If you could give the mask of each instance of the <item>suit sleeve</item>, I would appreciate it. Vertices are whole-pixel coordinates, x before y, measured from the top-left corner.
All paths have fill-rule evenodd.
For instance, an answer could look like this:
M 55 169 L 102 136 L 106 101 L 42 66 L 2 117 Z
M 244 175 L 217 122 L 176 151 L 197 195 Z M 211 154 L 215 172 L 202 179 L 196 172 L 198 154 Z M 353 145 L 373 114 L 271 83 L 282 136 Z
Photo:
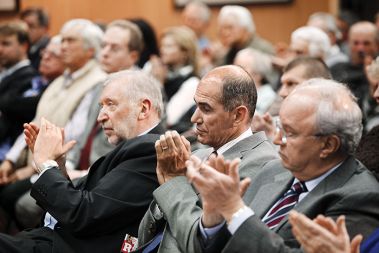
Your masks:
M 316 217 L 320 213 L 335 220 L 341 215 L 346 215 L 346 224 L 347 230 L 351 238 L 358 234 L 362 234 L 365 238 L 373 232 L 379 225 L 378 216 L 379 218 L 379 211 L 377 207 L 379 193 L 371 191 L 362 191 L 360 192 L 353 192 L 346 194 L 337 201 L 330 198 L 329 207 L 323 211 L 313 211 L 305 214 L 312 219 Z M 223 252 L 243 252 L 243 249 L 249 248 L 253 252 L 270 252 L 287 253 L 304 252 L 299 248 L 300 246 L 292 234 L 290 230 L 290 226 L 288 226 L 288 231 L 282 231 L 278 234 L 268 229 L 257 216 L 252 216 L 243 223 L 227 243 Z M 291 233 L 285 241 L 279 234 L 282 233 Z
M 114 231 L 136 222 L 137 226 L 152 199 L 152 191 L 158 186 L 155 171 L 155 166 L 156 162 L 155 155 L 152 155 L 128 160 L 121 163 L 103 176 L 100 179 L 93 188 L 84 190 L 76 188 L 62 175 L 58 169 L 51 169 L 45 172 L 37 181 L 33 186 L 31 194 L 43 208 L 59 221 L 61 225 L 69 228 L 76 236 L 87 236 L 106 233 Z M 137 168 L 149 168 L 150 174 Z
M 182 252 L 201 252 L 199 241 L 197 239 L 198 225 L 202 212 L 200 200 L 197 194 L 184 176 L 180 176 L 175 178 L 164 184 L 154 191 L 154 199 L 162 211 L 169 225 L 170 232 L 175 239 L 179 247 Z

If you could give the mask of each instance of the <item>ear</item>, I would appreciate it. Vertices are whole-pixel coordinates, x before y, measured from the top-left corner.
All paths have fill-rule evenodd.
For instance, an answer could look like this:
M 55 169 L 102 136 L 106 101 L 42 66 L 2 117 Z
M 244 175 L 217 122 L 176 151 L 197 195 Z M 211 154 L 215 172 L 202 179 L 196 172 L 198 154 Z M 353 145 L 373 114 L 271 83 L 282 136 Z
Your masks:
M 326 139 L 323 146 L 320 154 L 320 158 L 323 159 L 327 158 L 328 157 L 332 154 L 336 153 L 339 149 L 341 144 L 341 142 L 338 136 L 334 135 L 328 135 L 330 136 L 325 136 Z
M 145 99 L 140 102 L 140 111 L 138 115 L 138 120 L 143 120 L 149 117 L 151 110 L 152 104 L 150 100 L 149 99 Z
M 138 62 L 139 58 L 139 54 L 138 52 L 134 50 L 135 51 L 131 51 L 130 50 L 129 55 L 134 65 Z
M 22 45 L 21 43 L 21 46 L 23 54 L 27 54 L 30 47 L 31 46 L 27 43 L 23 43 Z
M 234 123 L 233 123 L 236 127 L 236 125 L 240 125 L 241 123 L 245 123 L 245 122 L 249 116 L 248 113 L 249 113 L 247 107 L 242 105 L 237 107 L 234 110 Z
M 89 58 L 91 59 L 92 58 L 96 58 L 96 53 L 94 48 L 88 48 L 86 52 Z

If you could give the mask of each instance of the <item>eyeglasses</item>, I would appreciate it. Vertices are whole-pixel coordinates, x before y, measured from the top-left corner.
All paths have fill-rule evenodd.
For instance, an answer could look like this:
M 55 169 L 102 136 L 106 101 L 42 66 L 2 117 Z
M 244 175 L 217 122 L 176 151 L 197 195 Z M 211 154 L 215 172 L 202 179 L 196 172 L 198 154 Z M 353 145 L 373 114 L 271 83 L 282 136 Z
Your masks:
M 51 50 L 44 49 L 40 51 L 40 56 L 43 57 L 43 56 L 47 57 L 60 58 L 60 52 Z
M 283 144 L 287 144 L 287 135 L 284 129 L 283 128 L 280 120 L 279 117 L 275 120 L 276 129 L 275 132 L 276 136 L 278 134 L 280 134 L 281 138 L 282 145 Z
M 275 134 L 280 134 L 281 138 L 281 143 L 285 145 L 285 143 L 286 145 L 289 137 L 301 136 L 299 135 L 290 135 L 284 130 L 280 120 L 279 117 L 275 120 L 276 129 Z M 326 136 L 326 134 L 316 133 L 317 134 L 307 135 L 302 136 L 305 137 L 314 137 L 318 138 L 319 137 Z

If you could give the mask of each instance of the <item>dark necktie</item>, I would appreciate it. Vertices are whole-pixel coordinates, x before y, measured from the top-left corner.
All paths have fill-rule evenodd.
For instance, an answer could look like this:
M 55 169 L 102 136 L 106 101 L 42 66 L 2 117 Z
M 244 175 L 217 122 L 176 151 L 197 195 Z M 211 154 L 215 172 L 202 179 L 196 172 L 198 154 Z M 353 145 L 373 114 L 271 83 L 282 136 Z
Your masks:
M 298 182 L 294 184 L 293 184 L 291 188 L 284 194 L 282 198 L 279 199 L 264 218 L 262 221 L 268 226 L 271 230 L 275 228 L 280 222 L 289 212 L 296 204 L 301 193 L 306 192 L 307 192 L 306 185 L 302 182 Z
M 88 136 L 85 144 L 81 151 L 80 161 L 79 162 L 79 166 L 80 170 L 86 170 L 89 168 L 90 164 L 90 157 L 93 141 L 97 133 L 101 126 L 100 125 L 97 121 L 96 121 L 91 131 Z

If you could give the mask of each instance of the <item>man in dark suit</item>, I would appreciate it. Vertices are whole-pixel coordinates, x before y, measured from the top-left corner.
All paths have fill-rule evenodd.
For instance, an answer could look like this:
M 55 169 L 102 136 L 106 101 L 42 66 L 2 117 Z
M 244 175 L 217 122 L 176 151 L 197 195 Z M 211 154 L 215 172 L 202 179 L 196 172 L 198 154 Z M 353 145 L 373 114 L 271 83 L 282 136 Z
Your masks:
M 156 165 L 156 159 L 154 143 L 159 136 L 146 133 L 162 132 L 159 124 L 162 111 L 162 98 L 159 84 L 154 79 L 139 71 L 123 71 L 110 76 L 106 83 L 99 103 L 101 107 L 98 119 L 110 143 L 118 145 L 113 151 L 102 157 L 90 168 L 90 173 L 75 185 L 66 176 L 66 171 L 62 162 L 65 153 L 73 146 L 74 142 L 63 143 L 63 131 L 43 118 L 40 129 L 31 124 L 26 125 L 26 140 L 33 153 L 39 177 L 32 187 L 31 194 L 42 208 L 47 211 L 44 221 L 45 227 L 22 232 L 14 237 L 0 235 L 0 252 L 70 252 L 119 252 L 124 237 L 130 238 L 125 243 L 133 243 L 137 234 L 138 225 L 152 198 L 152 192 L 158 185 L 155 169 Z
M 292 233 L 287 214 L 292 208 L 314 219 L 319 213 L 335 219 L 341 214 L 345 214 L 347 228 L 351 236 L 361 233 L 365 236 L 371 233 L 379 224 L 379 210 L 377 206 L 379 199 L 379 185 L 374 176 L 358 161 L 352 157 L 361 135 L 362 127 L 362 114 L 350 91 L 343 85 L 330 80 L 320 79 L 312 79 L 297 87 L 284 101 L 280 112 L 275 141 L 280 147 L 281 164 L 278 160 L 270 162 L 253 181 L 246 194 L 252 201 L 246 206 L 240 196 L 240 187 L 246 187 L 247 181 L 240 183 L 236 167 L 238 160 L 226 165 L 222 159 L 213 164 L 218 170 L 227 172 L 221 173 L 193 158 L 187 165 L 187 175 L 201 195 L 204 204 L 209 207 L 203 212 L 202 225 L 209 229 L 199 228 L 200 241 L 206 252 L 302 252 L 299 244 Z M 213 231 L 204 221 L 220 214 L 227 223 L 218 232 Z M 213 227 L 216 231 L 220 229 Z
M 22 131 L 22 124 L 33 119 L 38 101 L 39 100 L 31 101 L 23 96 L 24 92 L 32 87 L 31 81 L 37 74 L 27 58 L 27 52 L 29 44 L 29 39 L 25 28 L 19 23 L 7 23 L 0 26 L 0 67 L 2 70 L 0 73 L 0 161 L 3 160 L 5 154 L 18 136 Z
M 211 147 L 198 150 L 193 154 L 205 161 L 213 152 L 231 159 L 237 157 L 242 160 L 239 170 L 242 178 L 247 177 L 254 178 L 267 162 L 277 158 L 277 154 L 272 145 L 267 139 L 263 132 L 252 132 L 250 128 L 251 121 L 254 114 L 257 96 L 254 82 L 251 76 L 242 68 L 238 66 L 229 65 L 213 69 L 199 82 L 194 98 L 197 108 L 191 119 L 195 125 L 198 142 Z M 185 177 L 185 167 L 184 163 L 190 156 L 189 146 L 184 137 L 180 137 L 176 132 L 167 132 L 156 144 L 158 161 L 157 166 L 157 171 L 161 186 L 154 193 L 154 200 L 140 225 L 139 234 L 140 245 L 148 246 L 151 239 L 157 238 L 164 227 L 163 238 L 159 246 L 158 252 L 199 252 L 190 242 L 192 238 L 196 236 L 198 223 L 202 212 L 202 207 L 197 194 Z
M 47 13 L 42 9 L 38 7 L 30 7 L 25 9 L 20 13 L 20 19 L 26 23 L 28 27 L 28 32 L 30 40 L 30 46 L 28 50 L 28 57 L 31 62 L 31 65 L 38 71 L 41 59 L 41 54 L 48 44 L 50 39 L 48 35 L 49 23 L 49 17 Z

